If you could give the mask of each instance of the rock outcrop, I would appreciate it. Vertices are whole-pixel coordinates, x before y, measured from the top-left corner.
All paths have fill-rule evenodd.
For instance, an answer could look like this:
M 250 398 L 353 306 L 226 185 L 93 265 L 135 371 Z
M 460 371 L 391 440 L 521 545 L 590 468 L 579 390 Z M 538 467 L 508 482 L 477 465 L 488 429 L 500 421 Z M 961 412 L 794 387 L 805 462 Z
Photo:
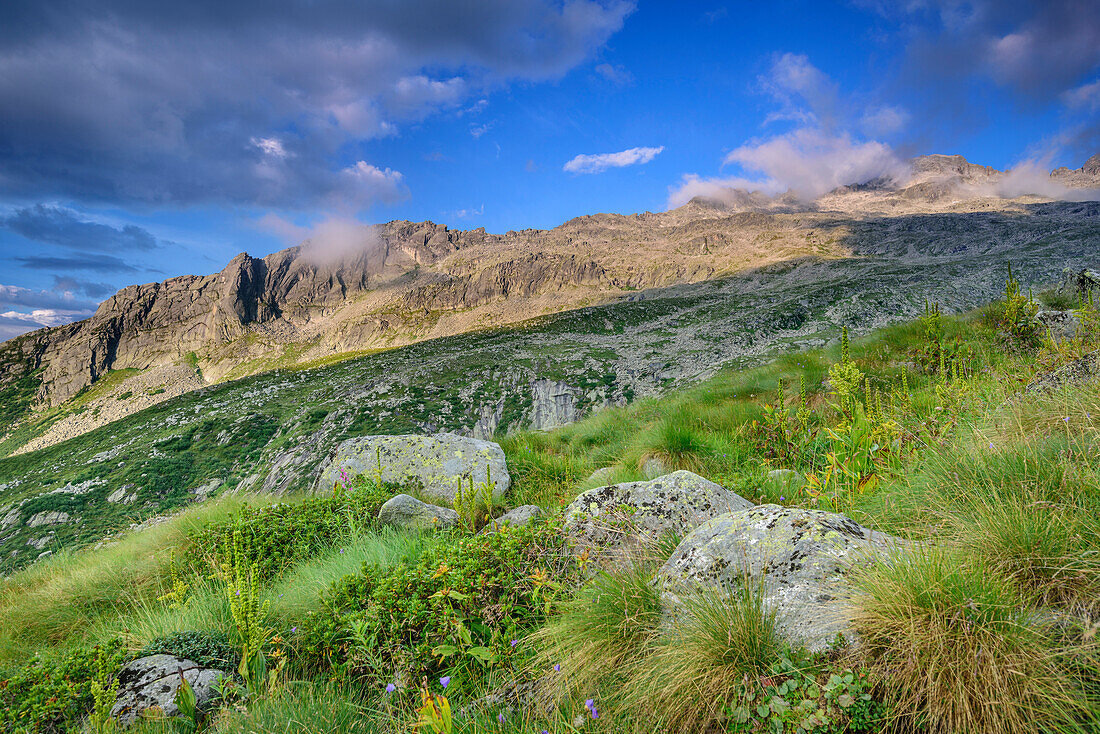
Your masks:
M 544 511 L 537 505 L 523 505 L 507 512 L 499 517 L 492 520 L 482 532 L 496 532 L 505 527 L 511 526 L 518 527 L 527 525 L 537 518 L 544 516 Z
M 586 550 L 603 564 L 614 565 L 625 561 L 664 537 L 679 538 L 714 517 L 754 506 L 749 501 L 711 481 L 687 471 L 678 471 L 650 481 L 624 483 L 591 489 L 580 494 L 565 510 L 565 526 L 575 542 L 578 553 Z
M 153 715 L 153 708 L 158 710 L 157 716 L 172 717 L 180 713 L 175 702 L 182 678 L 186 679 L 196 695 L 198 708 L 202 708 L 213 700 L 215 684 L 220 676 L 224 676 L 223 671 L 205 668 L 192 661 L 165 654 L 159 654 L 141 658 L 126 665 L 118 675 L 119 689 L 111 714 L 122 728 L 128 728 L 144 715 Z
M 745 583 L 763 585 L 765 607 L 775 611 L 778 630 L 793 644 L 804 645 L 813 652 L 827 649 L 840 635 L 850 642 L 856 641 L 847 603 L 852 593 L 846 577 L 857 566 L 878 561 L 903 548 L 905 541 L 870 530 L 840 514 L 763 504 L 748 510 L 718 516 L 693 530 L 682 542 L 658 572 L 663 598 L 671 609 L 676 607 L 680 596 L 702 590 L 722 589 Z
M 467 485 L 470 478 L 476 484 L 485 482 L 487 477 L 494 483 L 492 497 L 498 503 L 511 485 L 504 453 L 498 444 L 451 433 L 442 433 L 429 436 L 406 435 L 390 436 L 366 436 L 350 439 L 339 444 L 326 460 L 315 487 L 319 491 L 330 490 L 341 477 L 341 470 L 350 475 L 362 474 L 371 477 L 378 476 L 383 482 L 401 484 L 414 483 L 423 497 L 453 506 L 460 479 Z

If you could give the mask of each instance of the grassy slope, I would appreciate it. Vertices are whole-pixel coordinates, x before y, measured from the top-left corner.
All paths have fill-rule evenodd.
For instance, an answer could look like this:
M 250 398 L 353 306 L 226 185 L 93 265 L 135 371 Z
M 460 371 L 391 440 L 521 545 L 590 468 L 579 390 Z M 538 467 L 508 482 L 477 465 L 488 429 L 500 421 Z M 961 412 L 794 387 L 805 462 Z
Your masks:
M 970 308 L 999 291 L 1004 259 L 1011 258 L 1025 282 L 1050 282 L 1065 263 L 1079 262 L 1088 249 L 1079 239 L 1097 229 L 1088 216 L 1066 224 L 1065 238 L 1049 238 L 1050 224 L 1001 215 L 943 215 L 861 223 L 849 237 L 858 256 L 847 260 L 791 262 L 728 280 L 646 293 L 643 300 L 585 309 L 533 320 L 519 326 L 435 340 L 310 370 L 280 371 L 250 377 L 185 395 L 49 448 L 0 459 L 0 521 L 12 517 L 0 530 L 0 573 L 21 566 L 45 551 L 86 543 L 135 522 L 186 505 L 195 489 L 215 479 L 230 487 L 263 485 L 273 464 L 280 466 L 271 483 L 290 491 L 310 486 L 317 463 L 342 438 L 370 433 L 394 433 L 468 429 L 486 412 L 499 411 L 501 430 L 518 427 L 531 418 L 534 380 L 551 379 L 569 386 L 581 411 L 659 394 L 714 373 L 717 366 L 745 367 L 782 353 L 821 346 L 845 324 L 861 330 L 918 314 L 928 296 L 953 309 Z M 60 511 L 80 520 L 36 529 L 24 525 L 35 513 Z M 0 445 L 0 454 L 10 453 L 38 429 L 27 422 Z M 136 499 L 130 504 L 107 503 L 106 497 L 124 486 Z M 68 484 L 91 481 L 86 494 L 66 493 Z M 613 421 L 621 409 L 613 409 L 602 420 Z
M 1003 402 L 1039 373 L 1073 358 L 1074 353 L 1020 350 L 973 315 L 946 321 L 946 341 L 957 345 L 964 373 L 946 381 L 913 368 L 924 345 L 924 331 L 915 323 L 882 330 L 852 344 L 853 357 L 880 390 L 897 395 L 903 373 L 912 398 L 894 414 L 902 428 L 895 458 L 880 464 L 881 483 L 842 501 L 842 509 L 872 527 L 922 539 L 933 536 L 997 571 L 1011 575 L 1040 604 L 1095 599 L 1100 586 L 1100 453 L 1100 392 L 1095 385 L 1074 387 L 1007 405 Z M 504 441 L 515 483 L 509 505 L 535 500 L 553 509 L 575 496 L 594 467 L 611 466 L 617 478 L 635 478 L 645 457 L 659 456 L 672 465 L 690 467 L 756 501 L 819 507 L 806 492 L 769 484 L 764 473 L 775 465 L 820 473 L 827 446 L 808 436 L 799 440 L 801 451 L 781 460 L 770 455 L 757 426 L 767 402 L 774 403 L 779 378 L 794 386 L 803 378 L 810 387 L 811 425 L 832 426 L 820 385 L 828 364 L 837 360 L 835 351 L 789 355 L 750 370 L 728 369 L 694 387 L 599 414 L 574 425 L 546 433 L 520 433 Z M 57 556 L 13 576 L 0 596 L 0 665 L 15 665 L 36 649 L 49 656 L 70 646 L 122 634 L 134 649 L 157 635 L 184 629 L 233 629 L 222 596 L 197 578 L 186 613 L 156 598 L 170 587 L 172 552 L 186 550 L 186 530 L 200 516 L 223 517 L 233 509 L 232 499 L 201 506 L 164 526 L 128 536 L 111 548 Z M 367 534 L 288 570 L 266 592 L 281 630 L 322 606 L 317 592 L 367 559 L 386 564 L 418 554 L 425 540 Z M 392 711 L 384 704 L 333 692 L 319 680 L 292 687 L 290 694 L 220 723 L 226 732 L 245 725 L 279 727 L 294 717 L 304 729 L 387 730 Z M 610 732 L 631 730 L 605 713 L 596 730 Z M 538 717 L 523 728 L 501 727 L 502 731 L 535 731 L 555 724 Z M 636 659 L 640 643 L 615 648 L 620 660 Z M 998 588 L 1002 598 L 1019 604 L 1016 591 Z M 669 706 L 684 706 L 683 696 L 663 690 L 662 695 L 675 695 Z M 1057 548 L 1036 547 L 1037 539 L 1062 543 Z M 895 594 L 897 580 L 877 580 Z M 565 706 L 585 714 L 577 698 Z M 649 676 L 669 679 L 659 668 Z M 587 657 L 602 659 L 598 649 Z

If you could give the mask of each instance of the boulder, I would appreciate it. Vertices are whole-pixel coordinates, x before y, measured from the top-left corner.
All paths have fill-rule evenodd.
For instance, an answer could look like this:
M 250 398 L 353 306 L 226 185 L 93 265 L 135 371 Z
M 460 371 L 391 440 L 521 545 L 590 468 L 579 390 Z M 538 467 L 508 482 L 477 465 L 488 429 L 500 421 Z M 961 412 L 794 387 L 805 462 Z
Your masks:
M 888 556 L 905 545 L 900 539 L 869 530 L 844 515 L 815 510 L 765 505 L 716 517 L 695 529 L 683 540 L 657 574 L 667 608 L 675 609 L 680 595 L 702 589 L 727 588 L 742 583 L 762 584 L 766 608 L 775 609 L 778 630 L 791 644 L 802 645 L 815 652 L 827 649 L 839 634 L 851 643 L 856 643 L 848 602 L 852 594 L 846 578 L 852 569 Z
M 458 522 L 459 516 L 454 510 L 429 504 L 405 494 L 400 494 L 391 498 L 381 506 L 378 517 L 382 524 L 398 528 L 422 530 L 437 528 L 450 528 Z
M 26 523 L 26 527 L 36 527 L 46 525 L 52 525 L 66 523 L 73 521 L 73 519 L 68 513 L 61 511 L 44 511 L 35 514 L 28 519 Z
M 631 482 L 590 489 L 579 495 L 565 510 L 565 525 L 580 550 L 588 549 L 612 565 L 630 558 L 631 554 L 665 535 L 679 538 L 714 517 L 754 506 L 749 501 L 715 483 L 688 471 L 680 470 L 650 481 Z
M 533 520 L 545 514 L 541 507 L 537 505 L 525 505 L 513 509 L 501 516 L 493 520 L 482 532 L 496 532 L 506 526 L 525 526 Z
M 1052 310 L 1041 310 L 1036 313 L 1035 318 L 1044 332 L 1050 335 L 1054 342 L 1058 343 L 1075 338 L 1081 320 L 1072 311 Z
M 419 485 L 421 496 L 453 506 L 459 480 L 471 476 L 475 483 L 485 482 L 487 471 L 494 484 L 493 497 L 495 502 L 501 501 L 510 484 L 504 453 L 498 444 L 450 433 L 431 435 L 365 436 L 344 441 L 329 455 L 316 485 L 317 490 L 329 490 L 340 478 L 341 469 L 352 475 L 361 474 L 372 476 L 380 472 L 382 481 L 402 484 L 411 482 Z
M 1090 353 L 1055 370 L 1038 376 L 1035 380 L 1024 388 L 1024 393 L 1039 394 L 1051 393 L 1067 385 L 1087 383 L 1096 380 L 1100 375 L 1100 351 Z M 1019 394 L 1009 401 L 1019 397 Z
M 1100 272 L 1088 268 L 1079 270 L 1067 268 L 1063 270 L 1063 279 L 1059 290 L 1063 293 L 1070 296 L 1087 298 L 1090 291 L 1094 298 L 1100 297 Z
M 219 677 L 224 676 L 223 671 L 205 668 L 190 660 L 164 654 L 158 654 L 141 658 L 126 665 L 119 673 L 119 689 L 111 714 L 123 728 L 129 727 L 143 715 L 160 715 L 171 717 L 179 713 L 175 701 L 182 677 L 186 679 L 194 691 L 200 709 L 214 700 L 214 687 Z

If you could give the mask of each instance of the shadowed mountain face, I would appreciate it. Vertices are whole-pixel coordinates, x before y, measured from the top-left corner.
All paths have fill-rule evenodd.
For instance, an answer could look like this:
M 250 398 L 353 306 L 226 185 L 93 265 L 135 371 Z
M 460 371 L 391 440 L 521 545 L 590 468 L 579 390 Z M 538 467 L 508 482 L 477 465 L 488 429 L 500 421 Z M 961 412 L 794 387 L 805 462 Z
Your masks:
M 400 221 L 362 229 L 356 242 L 310 242 L 258 259 L 241 253 L 219 273 L 127 287 L 101 304 L 95 316 L 84 321 L 28 334 L 0 345 L 0 388 L 10 406 L 0 418 L 0 431 L 10 431 L 31 409 L 62 411 L 79 394 L 85 409 L 51 423 L 24 449 L 50 444 L 193 389 L 274 368 L 319 364 L 354 354 L 508 324 L 569 309 L 636 298 L 639 291 L 723 280 L 783 262 L 836 262 L 853 258 L 879 258 L 883 267 L 912 267 L 957 253 L 1030 261 L 1039 242 L 1064 245 L 1036 274 L 1055 275 L 1072 260 L 1074 245 L 1095 228 L 1095 210 L 1087 204 L 1043 203 L 1035 197 L 1005 199 L 993 194 L 1006 174 L 955 156 L 928 156 L 914 161 L 911 180 L 842 188 L 814 202 L 735 191 L 722 200 L 695 200 L 674 211 L 626 216 L 606 214 L 578 217 L 552 230 L 526 230 L 496 235 L 481 230 L 453 231 L 441 225 Z M 1053 171 L 1049 180 L 1087 196 L 1089 186 L 1100 186 L 1100 158 L 1094 157 L 1077 171 Z M 868 316 L 878 321 L 890 310 Z

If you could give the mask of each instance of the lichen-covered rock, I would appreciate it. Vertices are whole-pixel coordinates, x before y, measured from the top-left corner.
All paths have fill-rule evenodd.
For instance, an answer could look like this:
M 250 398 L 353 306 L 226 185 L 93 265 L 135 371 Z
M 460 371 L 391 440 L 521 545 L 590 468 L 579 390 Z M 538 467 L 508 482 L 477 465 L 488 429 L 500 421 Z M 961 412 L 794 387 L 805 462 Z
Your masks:
M 405 494 L 400 494 L 391 498 L 381 506 L 378 517 L 382 524 L 400 528 L 421 530 L 453 527 L 459 520 L 458 514 L 454 510 L 429 504 Z
M 1059 343 L 1074 338 L 1077 333 L 1080 323 L 1079 317 L 1071 311 L 1057 310 L 1041 310 L 1036 313 L 1035 318 L 1043 332 L 1050 335 L 1054 342 Z
M 1040 375 L 1031 383 L 1024 388 L 1024 393 L 1040 394 L 1053 392 L 1066 385 L 1079 384 L 1093 381 L 1100 377 L 1100 351 L 1087 354 L 1053 371 Z
M 513 526 L 517 527 L 526 525 L 535 519 L 545 514 L 541 507 L 534 505 L 525 505 L 513 509 L 495 519 L 487 526 L 483 532 L 496 532 L 506 526 Z
M 840 634 L 850 642 L 857 640 L 850 623 L 848 575 L 853 568 L 879 560 L 900 549 L 905 541 L 870 530 L 841 514 L 772 505 L 763 505 L 717 517 L 696 528 L 684 539 L 658 573 L 662 595 L 670 607 L 675 608 L 679 595 L 701 588 L 721 588 L 743 583 L 762 583 L 767 607 L 776 611 L 779 631 L 793 644 L 805 644 L 812 652 L 826 649 Z
M 485 482 L 486 472 L 494 483 L 493 498 L 499 503 L 511 483 L 502 449 L 495 443 L 448 433 L 429 435 L 365 436 L 344 441 L 329 455 L 316 486 L 319 491 L 329 490 L 340 478 L 341 469 L 350 475 L 361 474 L 371 476 L 380 471 L 383 482 L 404 483 L 413 482 L 419 484 L 421 496 L 453 506 L 459 478 L 472 477 L 475 483 Z
M 649 481 L 631 482 L 590 489 L 579 495 L 565 510 L 565 524 L 580 551 L 586 549 L 610 565 L 629 558 L 633 552 L 668 534 L 680 537 L 714 517 L 754 506 L 749 501 L 715 483 L 688 471 L 681 470 Z
M 159 709 L 159 714 L 171 718 L 179 713 L 175 701 L 182 677 L 186 679 L 196 694 L 198 706 L 202 708 L 214 698 L 214 685 L 219 677 L 225 674 L 220 670 L 204 668 L 190 660 L 164 654 L 159 654 L 141 658 L 126 665 L 119 673 L 119 689 L 111 714 L 123 729 L 131 725 L 147 712 L 152 715 L 152 709 Z

